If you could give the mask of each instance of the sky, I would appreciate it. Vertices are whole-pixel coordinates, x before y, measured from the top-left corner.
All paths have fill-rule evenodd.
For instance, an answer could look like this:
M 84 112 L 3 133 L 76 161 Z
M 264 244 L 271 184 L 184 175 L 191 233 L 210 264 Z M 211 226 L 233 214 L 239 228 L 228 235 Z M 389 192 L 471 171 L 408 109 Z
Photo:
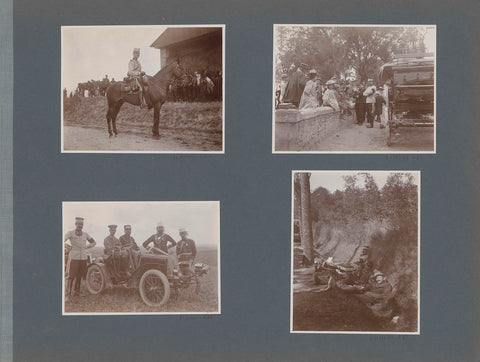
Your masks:
M 219 246 L 220 241 L 219 228 L 219 203 L 214 201 L 205 202 L 63 202 L 63 227 L 64 233 L 75 228 L 75 217 L 84 217 L 84 230 L 96 240 L 98 246 L 103 245 L 103 240 L 108 234 L 108 224 L 118 224 L 116 237 L 123 235 L 123 225 L 128 224 L 132 225 L 132 235 L 139 246 L 150 236 L 156 233 L 156 226 L 158 222 L 164 222 L 165 232 L 171 236 L 177 241 L 180 239 L 178 231 L 179 227 L 185 227 L 189 233 L 189 237 L 195 241 L 197 245 L 206 246 Z
M 327 189 L 331 193 L 337 190 L 344 190 L 344 181 L 342 176 L 349 175 L 358 175 L 361 173 L 368 172 L 374 179 L 378 187 L 382 188 L 385 184 L 389 175 L 395 172 L 391 171 L 311 171 L 310 183 L 310 187 L 312 192 L 321 186 Z M 418 173 L 414 172 L 411 172 L 414 177 L 414 181 L 418 186 Z M 363 179 L 360 175 L 358 184 L 363 186 L 363 183 L 359 181 Z
M 149 47 L 167 27 L 163 26 L 74 26 L 72 27 L 62 27 L 62 89 L 67 88 L 68 92 L 73 91 L 79 82 L 84 82 L 92 79 L 101 80 L 108 74 L 109 79 L 122 80 L 127 74 L 129 61 L 132 57 L 133 49 L 140 48 L 140 55 L 139 60 L 142 66 L 142 70 L 152 76 L 160 70 L 160 50 Z

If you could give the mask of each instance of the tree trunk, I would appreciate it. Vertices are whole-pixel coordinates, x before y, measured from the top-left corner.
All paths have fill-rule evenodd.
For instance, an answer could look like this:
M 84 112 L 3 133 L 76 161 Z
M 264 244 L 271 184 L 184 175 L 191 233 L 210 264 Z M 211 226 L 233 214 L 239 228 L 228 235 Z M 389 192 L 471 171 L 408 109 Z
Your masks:
M 310 176 L 310 173 L 300 173 L 299 176 L 300 181 L 301 199 L 301 221 L 300 228 L 301 238 L 301 242 L 303 250 L 303 260 L 305 266 L 311 265 L 313 261 L 313 237 L 311 219 L 310 184 L 309 180 Z

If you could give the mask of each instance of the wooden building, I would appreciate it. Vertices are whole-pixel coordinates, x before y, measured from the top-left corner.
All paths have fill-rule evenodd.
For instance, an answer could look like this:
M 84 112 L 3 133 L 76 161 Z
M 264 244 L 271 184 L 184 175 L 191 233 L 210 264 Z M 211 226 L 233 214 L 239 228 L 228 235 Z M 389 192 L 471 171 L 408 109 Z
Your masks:
M 222 38 L 223 36 L 221 27 L 169 27 L 153 42 L 151 46 L 160 50 L 160 65 L 162 68 L 173 61 L 179 59 L 183 68 L 191 72 L 205 70 L 210 73 L 222 71 Z

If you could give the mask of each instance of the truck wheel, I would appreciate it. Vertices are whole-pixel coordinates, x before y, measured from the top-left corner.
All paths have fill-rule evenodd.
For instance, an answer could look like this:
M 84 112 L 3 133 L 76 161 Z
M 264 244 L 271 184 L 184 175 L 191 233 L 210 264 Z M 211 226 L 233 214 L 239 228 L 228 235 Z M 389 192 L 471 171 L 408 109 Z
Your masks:
M 139 287 L 139 291 L 142 299 L 146 305 L 153 307 L 160 307 L 164 305 L 169 300 L 170 294 L 170 287 L 169 282 L 167 278 L 161 271 L 154 269 L 150 269 L 145 272 L 142 276 L 140 280 Z
M 86 284 L 88 291 L 92 294 L 99 294 L 104 290 L 106 282 L 105 280 L 105 276 L 102 269 L 98 265 L 94 264 L 88 268 L 86 279 Z

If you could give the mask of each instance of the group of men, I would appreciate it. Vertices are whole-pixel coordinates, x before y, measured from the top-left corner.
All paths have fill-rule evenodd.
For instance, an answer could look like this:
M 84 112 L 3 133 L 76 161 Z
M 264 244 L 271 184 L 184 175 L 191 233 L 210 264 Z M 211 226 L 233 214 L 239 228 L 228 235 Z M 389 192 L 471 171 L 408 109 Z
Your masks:
M 386 126 L 382 120 L 383 107 L 387 104 L 383 95 L 383 87 L 375 87 L 372 79 L 368 79 L 366 86 L 361 86 L 357 88 L 353 88 L 346 82 L 339 82 L 335 76 L 322 85 L 321 79 L 317 75 L 317 71 L 313 69 L 308 70 L 309 67 L 304 62 L 298 66 L 292 63 L 287 73 L 282 74 L 282 79 L 276 90 L 276 107 L 278 108 L 280 104 L 290 105 L 301 110 L 319 107 L 329 107 L 336 111 L 340 111 L 340 117 L 343 118 L 355 109 L 356 117 L 356 124 L 361 125 L 367 121 L 366 128 L 373 128 L 374 121 L 379 122 L 382 129 Z
M 78 216 L 75 220 L 75 229 L 66 233 L 64 240 L 65 242 L 69 241 L 70 245 L 66 249 L 66 261 L 68 276 L 66 290 L 66 302 L 73 296 L 84 295 L 80 294 L 81 280 L 85 278 L 87 273 L 87 260 L 88 258 L 87 249 L 94 247 L 97 243 L 87 232 L 83 231 L 84 218 Z M 188 238 L 188 231 L 184 228 L 179 229 L 180 240 L 177 242 L 169 235 L 165 231 L 164 224 L 160 221 L 156 227 L 156 233 L 152 235 L 143 242 L 142 247 L 149 251 L 154 251 L 154 248 L 168 254 L 170 248 L 175 247 L 177 256 L 181 255 L 190 260 L 192 265 L 197 253 L 196 246 L 194 240 Z M 117 224 L 108 224 L 109 234 L 104 240 L 104 250 L 105 258 L 113 257 L 116 251 L 130 249 L 140 253 L 140 249 L 132 235 L 132 225 L 124 225 L 124 234 L 118 238 L 115 236 L 117 229 Z
M 355 101 L 356 124 L 361 125 L 366 121 L 366 128 L 373 128 L 374 121 L 380 123 L 380 128 L 384 128 L 385 124 L 382 121 L 383 108 L 386 103 L 383 93 L 384 88 L 380 86 L 377 90 L 372 79 L 368 79 L 366 87 L 360 86 L 354 95 Z

